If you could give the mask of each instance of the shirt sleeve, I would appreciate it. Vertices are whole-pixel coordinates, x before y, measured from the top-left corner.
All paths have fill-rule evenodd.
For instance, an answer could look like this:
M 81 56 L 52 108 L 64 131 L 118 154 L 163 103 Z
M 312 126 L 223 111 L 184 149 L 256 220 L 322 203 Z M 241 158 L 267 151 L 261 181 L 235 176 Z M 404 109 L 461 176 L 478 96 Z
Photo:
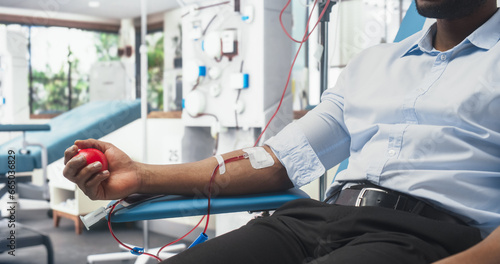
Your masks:
M 275 136 L 264 143 L 269 146 L 286 169 L 289 177 L 292 182 L 296 187 L 300 187 L 318 178 L 324 174 L 326 170 L 336 165 L 349 156 L 350 139 L 343 119 L 344 99 L 342 91 L 344 84 L 342 73 L 337 83 L 333 88 L 329 89 L 323 94 L 321 103 L 303 117 L 287 126 Z
M 269 146 L 285 168 L 290 179 L 296 188 L 303 186 L 324 174 L 325 168 L 321 163 L 308 141 L 306 137 L 299 126 L 294 122 L 285 127 L 280 133 L 266 141 L 265 144 Z

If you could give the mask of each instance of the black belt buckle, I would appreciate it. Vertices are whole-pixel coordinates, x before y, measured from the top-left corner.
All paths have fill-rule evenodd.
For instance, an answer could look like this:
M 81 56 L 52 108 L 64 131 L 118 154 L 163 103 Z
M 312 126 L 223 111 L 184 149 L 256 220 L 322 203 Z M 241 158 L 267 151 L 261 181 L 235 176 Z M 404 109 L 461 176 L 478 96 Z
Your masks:
M 358 207 L 362 206 L 362 202 L 366 193 L 369 191 L 374 191 L 383 193 L 388 194 L 388 191 L 385 191 L 385 190 L 373 187 L 365 187 L 361 189 L 358 195 L 354 206 L 357 207 Z

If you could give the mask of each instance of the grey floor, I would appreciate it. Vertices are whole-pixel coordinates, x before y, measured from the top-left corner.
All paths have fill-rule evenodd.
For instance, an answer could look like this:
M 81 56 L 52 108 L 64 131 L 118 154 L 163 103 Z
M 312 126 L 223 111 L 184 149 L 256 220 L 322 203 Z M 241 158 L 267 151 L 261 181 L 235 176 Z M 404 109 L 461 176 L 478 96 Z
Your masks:
M 48 217 L 46 209 L 36 210 L 21 210 L 17 212 L 16 221 L 44 233 L 49 235 L 53 244 L 56 264 L 87 263 L 87 255 L 114 252 L 118 252 L 119 248 L 117 244 L 110 234 L 105 222 L 99 223 L 89 231 L 85 230 L 80 236 L 75 233 L 73 222 L 67 219 L 61 219 L 59 227 L 55 229 L 52 219 Z M 0 264 L 14 263 L 25 264 L 45 264 L 47 256 L 45 247 L 41 246 L 33 246 L 35 247 L 20 248 L 15 250 L 16 256 L 11 256 L 5 253 L 0 254 Z M 143 246 L 142 230 L 133 224 L 114 224 L 113 226 L 116 236 L 124 242 L 139 246 Z M 159 247 L 175 239 L 171 237 L 150 232 L 150 247 Z M 134 262 L 111 261 L 113 262 L 100 262 L 111 264 L 122 264 Z M 147 263 L 158 263 L 156 260 L 152 259 Z

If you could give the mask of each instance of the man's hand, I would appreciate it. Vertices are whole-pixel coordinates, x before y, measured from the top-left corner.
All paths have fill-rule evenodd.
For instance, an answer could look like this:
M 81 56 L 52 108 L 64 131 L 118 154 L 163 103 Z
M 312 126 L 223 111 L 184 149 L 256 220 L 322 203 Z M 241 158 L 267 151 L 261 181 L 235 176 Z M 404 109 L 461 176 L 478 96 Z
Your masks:
M 68 179 L 76 184 L 87 196 L 93 200 L 107 200 L 123 198 L 138 191 L 141 184 L 141 180 L 137 172 L 138 168 L 138 164 L 132 161 L 127 155 L 112 144 L 92 139 L 87 140 L 77 140 L 74 145 L 68 148 L 65 152 L 63 175 Z M 94 148 L 98 149 L 104 153 L 108 162 L 108 170 L 99 173 L 99 171 L 103 165 L 97 162 L 87 165 L 85 157 L 81 156 L 75 157 L 79 149 L 84 149 L 87 148 Z

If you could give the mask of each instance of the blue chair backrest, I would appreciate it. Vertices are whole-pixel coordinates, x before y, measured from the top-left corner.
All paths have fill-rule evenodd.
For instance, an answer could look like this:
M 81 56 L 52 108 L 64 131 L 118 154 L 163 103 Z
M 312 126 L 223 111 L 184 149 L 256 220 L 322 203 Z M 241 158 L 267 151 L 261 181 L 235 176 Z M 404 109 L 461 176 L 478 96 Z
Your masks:
M 395 38 L 393 42 L 399 42 L 404 39 L 410 36 L 419 31 L 423 28 L 426 18 L 420 15 L 417 11 L 416 6 L 414 1 L 412 1 L 406 13 L 406 14 L 401 23 L 401 25 Z

